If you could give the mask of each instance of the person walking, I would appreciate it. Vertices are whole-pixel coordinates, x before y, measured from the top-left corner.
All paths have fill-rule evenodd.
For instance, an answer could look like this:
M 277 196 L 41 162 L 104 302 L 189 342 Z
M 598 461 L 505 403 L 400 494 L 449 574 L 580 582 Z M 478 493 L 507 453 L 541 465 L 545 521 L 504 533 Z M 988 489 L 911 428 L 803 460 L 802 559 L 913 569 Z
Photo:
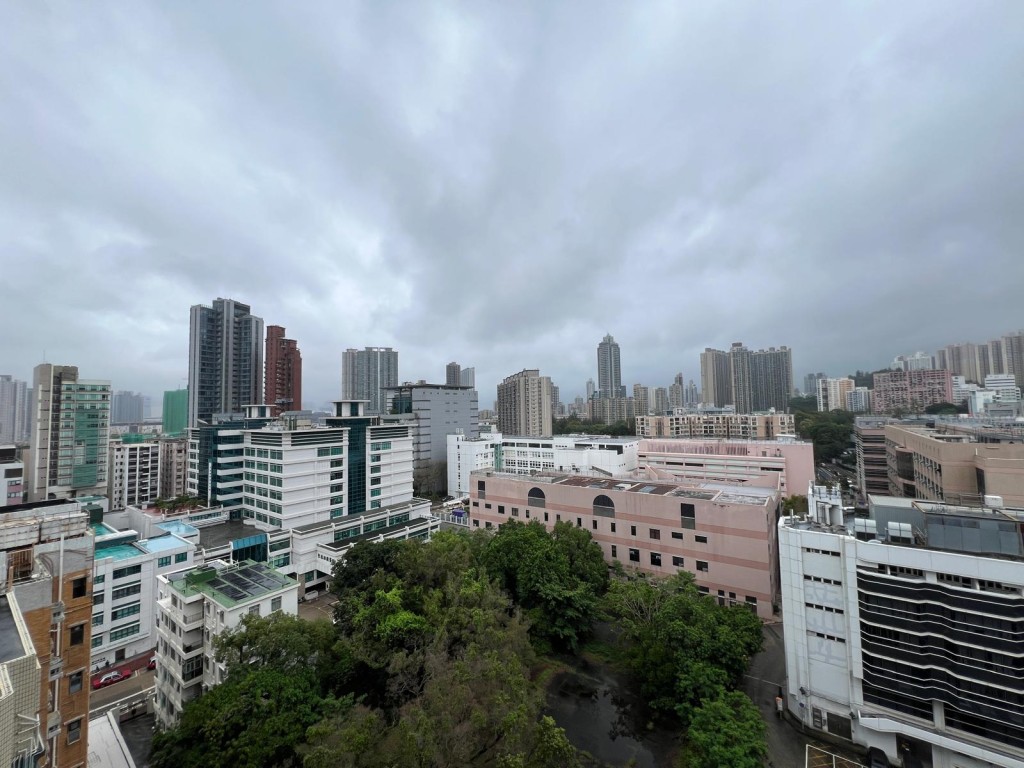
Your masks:
M 784 707 L 784 700 L 781 688 L 780 688 L 775 698 L 776 712 L 778 718 L 780 719 L 783 717 Z

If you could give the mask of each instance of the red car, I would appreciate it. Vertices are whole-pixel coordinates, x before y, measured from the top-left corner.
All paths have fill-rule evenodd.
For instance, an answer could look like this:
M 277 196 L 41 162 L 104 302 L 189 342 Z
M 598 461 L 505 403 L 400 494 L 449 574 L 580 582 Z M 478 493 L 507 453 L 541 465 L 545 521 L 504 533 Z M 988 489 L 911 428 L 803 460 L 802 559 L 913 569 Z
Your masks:
M 157 661 L 155 656 L 148 661 L 147 667 L 148 670 L 155 670 L 157 665 Z
M 92 685 L 94 689 L 98 689 L 120 681 L 128 677 L 129 676 L 118 670 L 106 673 L 98 678 L 94 679 Z

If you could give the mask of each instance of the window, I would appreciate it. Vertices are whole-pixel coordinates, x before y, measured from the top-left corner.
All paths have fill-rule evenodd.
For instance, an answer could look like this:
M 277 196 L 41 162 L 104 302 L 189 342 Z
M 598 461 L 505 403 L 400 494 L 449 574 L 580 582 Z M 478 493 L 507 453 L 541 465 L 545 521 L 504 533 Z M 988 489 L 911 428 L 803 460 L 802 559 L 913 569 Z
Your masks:
M 168 556 L 158 558 L 158 568 L 163 568 L 168 566 L 171 564 L 172 558 Z
M 111 621 L 114 621 L 134 615 L 140 614 L 140 602 L 135 602 L 114 610 L 111 613 Z
M 125 587 L 116 589 L 112 591 L 112 600 L 116 600 L 133 595 L 141 593 L 141 583 L 137 583 Z
M 137 622 L 111 631 L 110 636 L 110 641 L 112 642 L 140 633 L 140 624 Z
M 101 593 L 94 593 L 92 597 L 93 603 L 94 606 L 103 604 L 105 601 L 105 593 L 99 592 Z
M 681 528 L 686 529 L 695 529 L 695 508 L 694 504 L 688 503 L 681 503 L 680 507 L 681 523 Z
M 630 535 L 635 537 L 636 535 L 636 527 L 637 526 L 634 525 L 630 526 Z
M 82 719 L 79 718 L 71 721 L 67 724 L 67 743 L 70 744 L 74 743 L 80 740 L 81 736 L 81 727 Z
M 141 573 L 142 567 L 141 565 L 135 565 L 113 570 L 113 576 L 114 580 Z
M 617 558 L 617 546 L 615 545 L 611 545 L 611 557 L 613 558 Z
M 85 628 L 85 624 L 81 624 L 70 627 L 69 632 L 69 642 L 71 646 L 80 645 L 84 642 Z
M 696 564 L 697 571 L 702 572 L 709 572 L 709 566 L 707 561 L 703 561 L 697 560 L 697 566 Z
M 596 531 L 598 528 L 597 520 L 592 520 L 592 529 Z
M 498 505 L 497 509 L 498 513 L 498 514 L 503 515 L 505 514 L 505 509 L 504 505 Z M 489 507 L 491 505 L 485 505 Z
M 556 522 L 561 522 L 561 515 L 557 513 L 556 514 Z
M 614 503 L 610 498 L 605 495 L 598 495 L 593 502 L 593 514 L 598 516 L 609 517 L 615 517 Z
M 282 607 L 282 597 L 274 597 L 271 602 L 271 611 L 280 611 Z
M 102 624 L 104 621 L 104 614 L 102 611 L 92 615 L 92 625 L 95 626 Z
M 180 553 L 175 555 L 175 563 L 179 563 L 186 562 L 188 558 L 188 552 Z
M 248 610 L 248 615 L 260 616 L 260 607 L 257 603 L 256 605 L 250 606 Z
M 544 512 L 544 520 L 545 522 L 549 522 L 549 514 L 548 512 Z
M 672 556 L 672 562 L 673 566 L 678 567 L 684 567 L 684 558 L 677 556 Z
M 538 508 L 545 508 L 546 504 L 546 497 L 544 493 L 540 488 L 534 487 L 528 493 L 528 505 Z
M 577 527 L 582 527 L 582 521 L 580 517 L 577 517 L 576 521 L 577 523 Z
M 639 549 L 629 548 L 629 561 L 634 562 L 639 562 L 640 560 Z
M 105 575 L 100 575 L 94 576 L 94 585 L 96 585 L 101 584 L 105 582 Z
M 707 543 L 707 537 L 702 535 L 696 535 L 695 538 L 695 542 L 698 543 Z
M 650 562 L 652 566 L 661 566 L 662 562 L 661 553 L 650 553 Z
M 616 524 L 614 521 L 610 523 L 610 529 L 611 533 L 615 533 L 616 531 Z
M 79 671 L 70 675 L 68 679 L 69 681 L 69 693 L 72 694 L 76 693 L 82 690 L 83 684 L 83 672 Z
M 91 644 L 91 648 L 96 648 L 103 644 L 103 634 L 92 637 Z
M 72 598 L 80 598 L 86 595 L 87 577 L 80 577 L 82 578 L 77 578 L 72 581 Z
M 660 529 L 649 529 L 649 538 L 656 540 L 660 540 Z
M 683 540 L 684 537 L 682 532 L 678 531 L 673 531 L 671 534 L 672 539 Z

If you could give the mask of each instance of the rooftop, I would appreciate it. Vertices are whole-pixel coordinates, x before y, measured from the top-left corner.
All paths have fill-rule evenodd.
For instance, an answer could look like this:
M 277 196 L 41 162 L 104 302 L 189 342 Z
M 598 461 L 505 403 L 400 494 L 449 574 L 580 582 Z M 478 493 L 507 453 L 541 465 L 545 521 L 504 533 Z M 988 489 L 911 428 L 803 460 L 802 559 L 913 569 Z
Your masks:
M 176 520 L 170 520 L 156 526 L 157 528 L 182 537 L 193 537 L 199 534 L 199 529 L 186 523 Z
M 277 591 L 296 585 L 296 581 L 264 564 L 251 561 L 244 561 L 229 565 L 217 560 L 214 564 L 167 576 L 168 584 L 185 598 L 202 593 L 224 607 L 230 608 L 247 601 L 260 598 Z
M 244 538 L 251 535 L 257 530 L 253 526 L 247 525 L 241 520 L 229 520 L 224 522 L 198 529 L 200 540 L 200 546 L 207 549 L 229 544 L 233 540 Z
M 0 595 L 0 664 L 25 656 L 27 651 L 7 597 Z
M 513 479 L 523 482 L 552 484 L 612 491 L 715 501 L 721 503 L 763 506 L 778 493 L 775 488 L 764 488 L 719 481 L 709 481 L 673 482 L 636 480 L 628 478 L 609 478 L 596 475 L 577 474 L 569 475 L 550 472 L 539 472 L 533 475 L 524 475 L 483 470 L 472 474 Z
M 138 546 L 145 551 L 150 553 L 159 552 L 181 548 L 186 542 L 177 536 L 169 533 L 164 535 L 144 540 L 138 542 Z

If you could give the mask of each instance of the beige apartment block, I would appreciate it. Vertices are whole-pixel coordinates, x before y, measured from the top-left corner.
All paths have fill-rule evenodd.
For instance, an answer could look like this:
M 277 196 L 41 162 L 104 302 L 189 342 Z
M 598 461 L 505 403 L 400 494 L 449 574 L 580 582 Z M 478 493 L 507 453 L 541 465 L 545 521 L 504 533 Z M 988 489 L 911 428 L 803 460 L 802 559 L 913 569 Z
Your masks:
M 470 516 L 473 528 L 496 528 L 512 519 L 525 523 L 537 519 L 550 529 L 559 521 L 587 529 L 600 546 L 608 563 L 618 559 L 625 567 L 665 577 L 684 570 L 693 574 L 700 591 L 715 597 L 722 603 L 748 604 L 762 619 L 771 619 L 779 594 L 779 570 L 776 526 L 781 495 L 777 487 L 759 487 L 709 481 L 681 483 L 616 479 L 604 477 L 540 473 L 531 477 L 488 471 L 471 473 Z
M 891 424 L 885 427 L 886 460 L 890 494 L 895 496 L 961 503 L 982 501 L 985 495 L 1000 496 L 1006 506 L 1024 506 L 1024 445 L 1017 443 L 993 443 L 977 442 L 971 435 L 935 428 Z
M 732 413 L 694 413 L 668 416 L 636 416 L 636 434 L 642 437 L 669 437 L 767 440 L 786 435 L 795 435 L 795 422 L 793 414 L 776 413 L 738 414 Z

